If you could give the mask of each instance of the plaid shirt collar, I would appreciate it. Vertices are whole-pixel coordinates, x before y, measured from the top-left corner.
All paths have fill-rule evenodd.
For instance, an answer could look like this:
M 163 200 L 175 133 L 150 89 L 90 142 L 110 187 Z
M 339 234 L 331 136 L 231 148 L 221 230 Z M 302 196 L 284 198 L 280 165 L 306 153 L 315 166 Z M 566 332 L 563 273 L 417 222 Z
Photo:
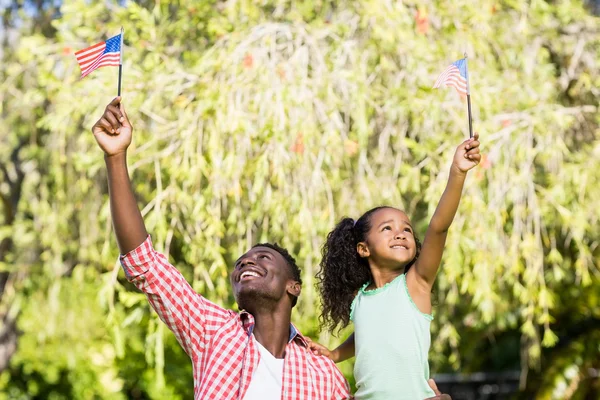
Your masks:
M 252 314 L 244 310 L 240 310 L 239 315 L 244 329 L 248 334 L 248 335 L 252 334 L 255 324 L 255 320 Z M 303 345 L 304 347 L 308 348 L 308 342 L 292 323 L 290 323 L 290 333 L 288 341 L 288 344 L 295 340 L 299 344 Z

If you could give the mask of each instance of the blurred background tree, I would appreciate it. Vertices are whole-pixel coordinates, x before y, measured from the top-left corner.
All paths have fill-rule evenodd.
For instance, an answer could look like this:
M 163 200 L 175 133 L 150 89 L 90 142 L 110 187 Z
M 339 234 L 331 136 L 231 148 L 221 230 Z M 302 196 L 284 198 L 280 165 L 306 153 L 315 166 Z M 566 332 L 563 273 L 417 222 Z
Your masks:
M 355 217 L 374 205 L 391 204 L 406 210 L 422 235 L 444 187 L 453 149 L 468 133 L 464 101 L 454 92 L 430 89 L 437 75 L 466 51 L 469 55 L 475 130 L 481 131 L 483 162 L 470 176 L 458 215 L 452 227 L 437 287 L 431 365 L 433 373 L 520 371 L 520 398 L 586 399 L 599 398 L 600 338 L 600 231 L 599 24 L 594 1 L 496 1 L 466 2 L 366 0 L 358 1 L 288 0 L 92 2 L 88 1 L 2 1 L 0 85 L 0 200 L 0 399 L 192 398 L 192 378 L 189 360 L 137 291 L 125 281 L 117 262 L 118 249 L 112 235 L 102 155 L 88 130 L 116 93 L 116 68 L 102 68 L 81 82 L 73 52 L 125 30 L 123 97 L 136 131 L 129 164 L 141 207 L 157 248 L 166 253 L 199 292 L 227 307 L 234 307 L 227 276 L 232 261 L 256 241 L 277 241 L 295 253 L 303 269 L 304 292 L 292 319 L 304 333 L 332 347 L 344 339 L 319 331 L 314 277 L 325 235 L 344 214 Z M 352 361 L 339 365 L 352 382 Z

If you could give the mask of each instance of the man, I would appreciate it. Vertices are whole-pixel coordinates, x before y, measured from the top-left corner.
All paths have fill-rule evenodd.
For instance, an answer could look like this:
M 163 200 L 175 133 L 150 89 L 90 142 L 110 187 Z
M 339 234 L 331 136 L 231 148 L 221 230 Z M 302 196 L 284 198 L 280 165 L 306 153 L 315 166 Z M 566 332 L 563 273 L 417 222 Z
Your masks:
M 237 260 L 230 277 L 235 297 L 241 312 L 226 310 L 197 294 L 164 256 L 154 250 L 135 199 L 127 171 L 126 152 L 131 142 L 133 128 L 118 96 L 107 106 L 103 115 L 91 129 L 100 147 L 105 153 L 111 209 L 114 228 L 121 253 L 121 262 L 128 279 L 144 292 L 155 311 L 174 333 L 178 341 L 193 361 L 194 399 L 243 400 L 307 400 L 344 399 L 351 398 L 347 381 L 329 358 L 313 354 L 309 349 L 307 341 L 291 323 L 291 312 L 301 291 L 300 272 L 294 260 L 285 249 L 273 244 L 257 244 Z

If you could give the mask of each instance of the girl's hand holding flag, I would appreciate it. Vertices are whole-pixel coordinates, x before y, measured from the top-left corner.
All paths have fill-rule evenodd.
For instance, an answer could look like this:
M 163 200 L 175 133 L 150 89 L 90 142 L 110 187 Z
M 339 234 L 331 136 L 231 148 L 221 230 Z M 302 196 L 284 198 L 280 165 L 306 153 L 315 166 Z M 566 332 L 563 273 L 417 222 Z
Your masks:
M 479 134 L 475 131 L 474 137 L 466 140 L 460 145 L 458 147 L 455 153 L 452 165 L 452 168 L 456 168 L 455 172 L 464 174 L 478 164 L 481 160 L 481 156 L 479 148 L 480 144 L 478 140 Z

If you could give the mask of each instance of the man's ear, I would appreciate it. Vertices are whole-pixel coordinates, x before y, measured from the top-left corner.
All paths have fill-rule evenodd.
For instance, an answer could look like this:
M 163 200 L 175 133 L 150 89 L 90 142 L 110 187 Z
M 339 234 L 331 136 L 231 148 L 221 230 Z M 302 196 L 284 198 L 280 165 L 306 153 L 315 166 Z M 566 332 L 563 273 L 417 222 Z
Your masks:
M 361 258 L 365 258 L 370 256 L 370 252 L 366 242 L 359 242 L 357 245 L 357 251 L 359 255 Z
M 288 284 L 287 287 L 287 292 L 292 295 L 296 297 L 299 297 L 301 292 L 301 286 L 300 282 L 291 280 Z

